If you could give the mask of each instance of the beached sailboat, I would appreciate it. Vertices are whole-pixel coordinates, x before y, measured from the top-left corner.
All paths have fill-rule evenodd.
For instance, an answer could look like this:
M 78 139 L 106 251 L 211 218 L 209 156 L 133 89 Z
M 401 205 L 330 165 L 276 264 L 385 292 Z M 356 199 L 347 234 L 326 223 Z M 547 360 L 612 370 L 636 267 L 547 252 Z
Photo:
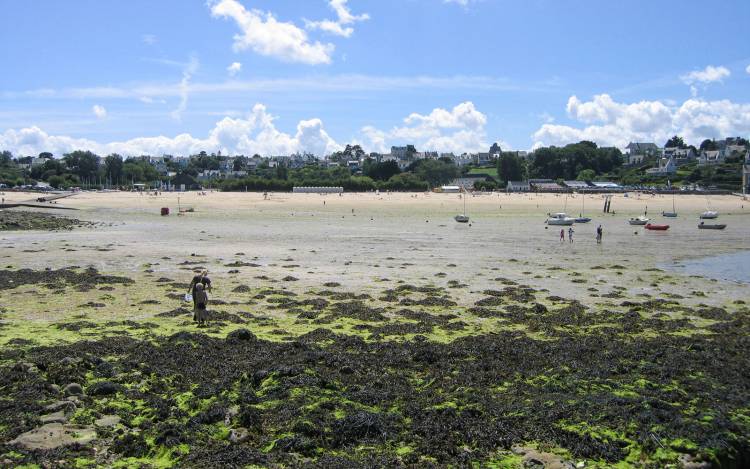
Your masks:
M 699 229 L 720 230 L 721 230 L 725 229 L 727 225 L 725 224 L 706 224 L 705 222 L 701 222 L 698 226 Z
M 640 216 L 636 217 L 631 217 L 628 221 L 629 224 L 632 225 L 642 226 L 648 224 L 650 220 L 650 219 L 644 216 Z
M 556 213 L 548 217 L 545 223 L 552 226 L 569 226 L 574 224 L 575 219 L 570 217 L 565 213 Z
M 579 213 L 579 217 L 575 218 L 575 223 L 587 223 L 591 221 L 591 218 L 587 217 L 586 218 L 583 214 L 585 210 L 585 192 L 582 192 L 582 209 L 580 215 Z
M 675 195 L 673 191 L 673 210 L 670 212 L 663 211 L 662 214 L 663 217 L 674 218 L 678 216 L 678 215 L 675 208 Z
M 665 231 L 669 229 L 670 225 L 662 224 L 657 224 L 647 223 L 644 228 L 647 230 L 658 231 Z
M 463 191 L 463 195 L 462 193 L 463 203 L 463 214 L 457 215 L 454 218 L 455 221 L 459 223 L 468 223 L 470 219 L 469 218 L 466 214 L 466 200 L 467 194 L 464 188 Z
M 700 214 L 700 219 L 714 219 L 718 218 L 718 212 L 710 210 L 708 210 Z

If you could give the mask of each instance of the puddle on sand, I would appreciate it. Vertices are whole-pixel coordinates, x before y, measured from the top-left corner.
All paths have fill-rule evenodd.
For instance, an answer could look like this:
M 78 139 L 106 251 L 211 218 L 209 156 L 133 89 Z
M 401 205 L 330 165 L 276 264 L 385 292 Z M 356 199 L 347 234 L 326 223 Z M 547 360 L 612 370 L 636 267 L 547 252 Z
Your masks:
M 704 277 L 731 281 L 741 283 L 750 283 L 750 251 L 741 251 L 736 253 L 723 254 L 688 260 L 671 264 L 664 265 L 665 268 L 689 275 L 699 275 Z

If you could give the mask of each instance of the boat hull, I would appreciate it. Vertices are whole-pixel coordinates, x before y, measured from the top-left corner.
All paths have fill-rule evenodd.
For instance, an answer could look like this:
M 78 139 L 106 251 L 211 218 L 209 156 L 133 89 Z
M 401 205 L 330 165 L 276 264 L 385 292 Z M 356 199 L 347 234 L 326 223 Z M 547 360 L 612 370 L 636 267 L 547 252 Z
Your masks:
M 639 226 L 643 226 L 647 224 L 648 222 L 648 220 L 630 220 L 628 221 L 630 225 Z
M 700 219 L 714 219 L 718 218 L 718 213 L 714 212 L 705 212 L 700 215 Z
M 664 217 L 671 218 L 675 218 L 679 215 L 675 212 L 663 212 L 662 215 Z
M 670 226 L 668 225 L 647 224 L 646 223 L 645 228 L 645 229 L 655 231 L 664 231 L 668 230 Z
M 574 224 L 575 220 L 573 219 L 566 220 L 550 219 L 551 220 L 547 220 L 547 224 L 551 226 L 569 226 Z
M 727 225 L 725 224 L 699 224 L 698 227 L 699 229 L 714 230 L 721 230 L 725 229 Z
M 579 217 L 574 220 L 575 223 L 589 223 L 591 220 L 591 218 L 585 217 Z
M 458 215 L 454 217 L 455 221 L 459 223 L 467 223 L 469 222 L 469 218 L 468 216 Z

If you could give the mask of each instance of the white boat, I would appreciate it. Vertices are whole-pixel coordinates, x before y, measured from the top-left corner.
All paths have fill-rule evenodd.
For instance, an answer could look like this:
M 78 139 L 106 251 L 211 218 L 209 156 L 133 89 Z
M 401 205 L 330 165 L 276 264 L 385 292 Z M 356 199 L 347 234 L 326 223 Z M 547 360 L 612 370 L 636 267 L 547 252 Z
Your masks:
M 582 191 L 582 209 L 580 215 L 579 213 L 579 217 L 575 218 L 575 223 L 589 223 L 592 219 L 583 215 L 585 211 L 585 191 Z
M 549 217 L 546 221 L 547 225 L 560 226 L 569 226 L 575 224 L 575 219 L 570 217 L 565 213 L 555 213 Z
M 469 218 L 466 214 L 466 203 L 467 193 L 465 189 L 466 188 L 461 188 L 461 189 L 463 193 L 461 196 L 463 199 L 464 208 L 463 210 L 463 214 L 457 215 L 454 218 L 455 221 L 459 223 L 468 223 L 470 219 Z
M 718 212 L 710 210 L 707 210 L 700 215 L 700 219 L 714 219 L 718 218 Z
M 644 216 L 638 216 L 640 217 L 630 218 L 628 221 L 630 225 L 640 225 L 638 226 L 646 225 L 650 220 L 650 219 Z
M 671 212 L 663 211 L 662 214 L 663 217 L 672 218 L 676 218 L 678 215 L 676 211 L 675 204 L 675 196 L 673 191 L 673 209 Z

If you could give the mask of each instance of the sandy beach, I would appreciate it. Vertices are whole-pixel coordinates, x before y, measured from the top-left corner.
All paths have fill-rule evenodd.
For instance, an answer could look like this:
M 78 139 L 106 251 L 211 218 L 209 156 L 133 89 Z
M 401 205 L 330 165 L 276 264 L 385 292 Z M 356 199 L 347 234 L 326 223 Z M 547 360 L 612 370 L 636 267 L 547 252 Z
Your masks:
M 737 458 L 748 433 L 746 400 L 739 391 L 747 380 L 736 375 L 749 361 L 741 339 L 748 325 L 747 284 L 681 270 L 682 264 L 714 256 L 746 252 L 750 244 L 750 205 L 739 197 L 675 196 L 678 219 L 663 219 L 661 210 L 672 211 L 672 196 L 614 195 L 611 214 L 602 214 L 603 196 L 484 194 L 466 198 L 471 224 L 457 224 L 452 217 L 464 209 L 459 194 L 319 194 L 195 193 L 153 195 L 112 192 L 79 194 L 56 203 L 76 210 L 42 210 L 84 222 L 55 231 L 0 231 L 0 258 L 5 267 L 0 298 L 0 362 L 6 372 L 43 386 L 32 392 L 19 382 L 6 383 L 22 404 L 41 415 L 64 386 L 80 383 L 87 397 L 61 421 L 97 435 L 95 442 L 67 452 L 65 458 L 86 458 L 96 465 L 152 464 L 160 453 L 171 467 L 218 465 L 224 451 L 245 451 L 240 459 L 264 466 L 322 465 L 330 457 L 347 466 L 382 460 L 388 466 L 450 465 L 464 460 L 516 468 L 537 457 L 552 464 L 584 463 L 584 467 L 662 467 L 685 458 Z M 194 271 L 209 270 L 212 325 L 200 329 L 191 321 L 192 305 L 182 300 Z M 0 440 L 33 438 L 39 422 L 21 422 L 16 407 L 0 412 Z M 592 217 L 592 223 L 575 225 L 573 242 L 559 240 L 559 227 L 545 226 L 546 213 L 562 211 Z M 719 212 L 725 231 L 698 230 L 698 215 L 709 207 Z M 629 217 L 644 214 L 671 227 L 667 232 L 650 232 L 626 222 Z M 651 412 L 634 419 L 644 402 L 671 402 L 671 416 Z M 112 367 L 113 372 L 85 371 L 77 357 L 95 357 Z M 716 449 L 709 434 L 738 435 L 729 452 Z M 119 433 L 102 430 L 94 420 L 117 417 Z M 169 416 L 153 416 L 167 395 L 184 397 L 164 404 Z M 33 194 L 6 193 L 6 202 L 30 200 Z M 26 451 L 20 461 L 39 462 L 45 457 Z M 598 225 L 605 229 L 602 245 L 594 240 Z M 301 422 L 313 422 L 323 430 L 314 433 Z M 668 450 L 656 452 L 653 433 Z M 365 445 L 345 457 L 338 450 Z M 162 439 L 164 432 L 180 433 L 176 440 Z M 445 434 L 446 421 L 462 425 Z M 18 365 L 24 355 L 36 366 Z M 205 360 L 222 365 L 204 369 Z

